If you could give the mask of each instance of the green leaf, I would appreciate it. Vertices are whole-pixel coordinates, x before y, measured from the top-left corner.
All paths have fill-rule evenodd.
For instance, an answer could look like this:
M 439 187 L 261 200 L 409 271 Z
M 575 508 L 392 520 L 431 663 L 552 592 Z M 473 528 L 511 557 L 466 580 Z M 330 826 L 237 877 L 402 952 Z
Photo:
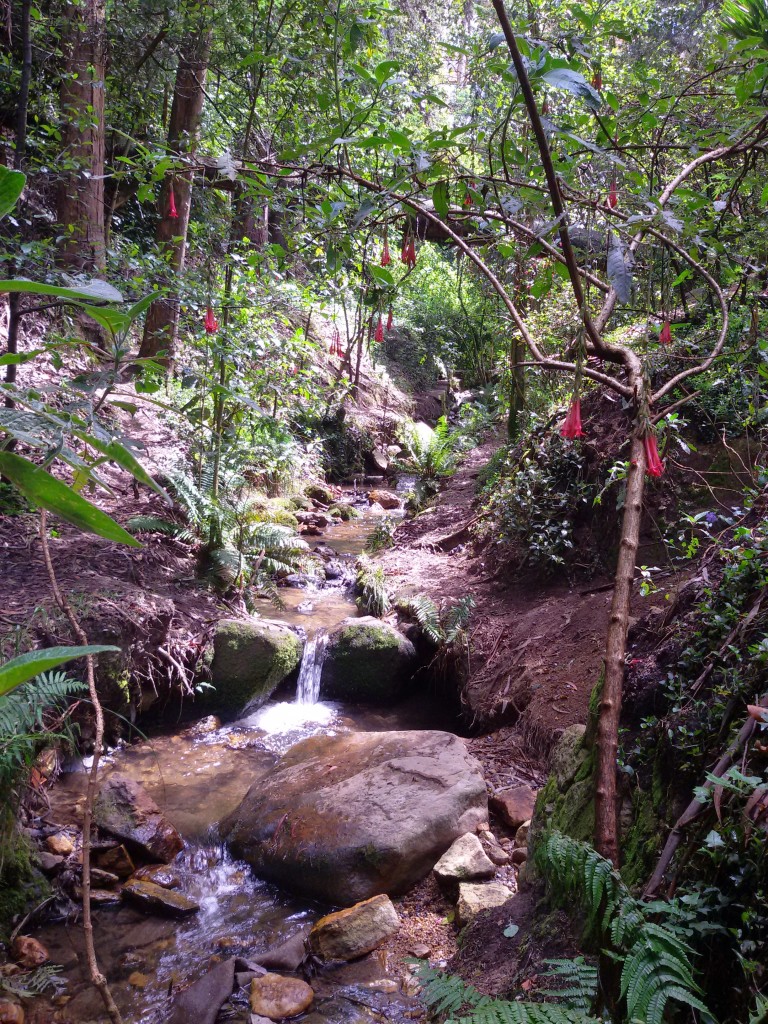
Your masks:
M 8 353 L 0 357 L 0 366 L 13 365 L 19 365 L 34 359 L 38 355 L 45 351 L 44 349 L 36 349 L 23 353 Z
M 435 185 L 432 192 L 432 198 L 435 210 L 438 215 L 444 219 L 448 218 L 449 208 L 449 199 L 448 184 L 446 180 L 440 180 Z
M 84 285 L 73 288 L 54 286 L 19 278 L 13 279 L 0 280 L 0 293 L 26 293 L 46 295 L 79 301 L 96 300 L 114 302 L 122 302 L 123 298 L 120 292 L 104 281 L 95 278 Z
M 0 474 L 5 476 L 33 503 L 54 513 L 80 529 L 103 537 L 108 540 L 133 546 L 141 546 L 134 538 L 109 516 L 76 493 L 64 483 L 22 457 L 6 451 L 0 451 Z
M 63 646 L 31 651 L 16 657 L 0 666 L 0 696 L 5 695 L 18 686 L 41 673 L 73 659 L 104 652 L 119 652 L 121 648 L 109 645 L 91 645 L 87 646 Z
M 557 88 L 563 89 L 584 100 L 592 110 L 597 111 L 602 108 L 602 100 L 599 94 L 586 80 L 583 75 L 568 68 L 552 68 L 542 74 L 541 78 L 549 84 Z
M 379 85 L 383 85 L 395 73 L 400 70 L 400 63 L 395 60 L 387 60 L 380 63 L 374 70 L 374 75 L 376 80 Z
M 74 434 L 106 455 L 112 461 L 128 472 L 140 482 L 150 487 L 163 497 L 171 505 L 171 500 L 167 493 L 161 488 L 127 448 L 114 439 L 103 440 L 86 431 L 74 429 Z
M 11 170 L 0 164 L 0 218 L 4 217 L 14 208 L 26 182 L 26 176 L 21 172 Z

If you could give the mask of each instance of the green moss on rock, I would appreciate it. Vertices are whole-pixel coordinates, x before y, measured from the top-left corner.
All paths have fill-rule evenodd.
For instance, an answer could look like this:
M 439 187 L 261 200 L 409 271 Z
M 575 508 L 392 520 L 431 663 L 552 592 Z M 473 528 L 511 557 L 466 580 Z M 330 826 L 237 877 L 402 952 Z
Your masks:
M 0 910 L 0 939 L 6 940 L 13 927 L 14 918 L 38 904 L 50 894 L 50 887 L 46 879 L 34 865 L 32 859 L 32 848 L 28 839 L 16 829 L 12 812 L 8 807 L 0 817 Z
M 385 703 L 398 697 L 413 674 L 417 661 L 415 649 L 409 640 L 391 626 L 370 616 L 345 620 L 330 636 L 321 679 L 321 693 L 324 698 L 366 703 Z
M 264 620 L 233 620 L 220 620 L 215 632 L 211 665 L 211 680 L 214 690 L 208 692 L 205 702 L 224 714 L 236 714 L 247 706 L 254 708 L 261 706 L 282 681 L 286 679 L 300 664 L 303 648 L 303 641 L 283 624 Z

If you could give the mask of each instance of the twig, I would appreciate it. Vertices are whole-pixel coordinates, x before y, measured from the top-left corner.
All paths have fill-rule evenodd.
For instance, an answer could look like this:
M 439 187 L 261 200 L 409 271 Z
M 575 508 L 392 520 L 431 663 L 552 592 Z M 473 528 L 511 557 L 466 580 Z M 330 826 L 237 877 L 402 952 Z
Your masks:
M 86 674 L 90 697 L 95 711 L 95 735 L 93 761 L 89 774 L 83 816 L 82 851 L 82 891 L 83 929 L 87 964 L 91 981 L 102 997 L 108 1014 L 113 1024 L 122 1024 L 122 1018 L 113 997 L 106 978 L 100 971 L 95 950 L 90 900 L 91 890 L 90 859 L 93 810 L 104 730 L 104 717 L 95 682 L 94 661 L 92 654 L 86 657 Z M 40 513 L 40 525 L 39 532 L 44 561 L 56 603 L 69 622 L 77 641 L 84 646 L 88 646 L 88 639 L 72 607 L 59 587 L 51 557 L 47 534 L 47 514 L 43 508 Z
M 699 815 L 706 806 L 704 801 L 694 798 L 677 821 L 668 837 L 652 876 L 647 885 L 643 895 L 647 899 L 653 896 L 661 885 L 665 874 L 682 839 L 684 828 Z M 721 778 L 731 765 L 735 757 L 750 739 L 757 725 L 756 721 L 749 716 L 740 731 L 716 765 L 709 778 L 699 790 L 702 796 L 712 789 L 717 779 Z M 758 703 L 763 704 L 768 698 L 768 694 L 763 694 Z
M 40 903 L 33 908 L 29 912 L 17 925 L 10 934 L 8 942 L 11 946 L 15 939 L 23 930 L 26 925 L 42 910 L 56 899 L 58 895 L 54 894 L 47 897 Z

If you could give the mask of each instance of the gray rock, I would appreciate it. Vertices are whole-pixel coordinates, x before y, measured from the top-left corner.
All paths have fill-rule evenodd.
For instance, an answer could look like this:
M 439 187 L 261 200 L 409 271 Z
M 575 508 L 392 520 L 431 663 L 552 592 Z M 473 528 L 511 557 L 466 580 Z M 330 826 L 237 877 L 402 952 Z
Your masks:
M 330 634 L 321 676 L 321 695 L 326 699 L 365 703 L 387 703 L 398 697 L 415 670 L 418 659 L 413 644 L 395 628 L 371 616 L 346 619 Z
M 573 780 L 579 769 L 588 756 L 582 742 L 586 729 L 585 725 L 577 723 L 566 728 L 559 740 L 553 752 L 551 762 L 551 770 L 555 777 L 558 789 L 562 791 Z
M 199 911 L 199 905 L 181 893 L 163 888 L 151 882 L 134 879 L 130 879 L 124 885 L 122 891 L 123 896 L 131 902 L 146 910 L 172 917 L 184 917 Z
M 435 865 L 434 874 L 442 885 L 450 887 L 458 886 L 458 882 L 489 879 L 495 875 L 495 866 L 486 854 L 478 837 L 472 833 L 467 833 L 457 839 Z
M 303 641 L 284 624 L 266 620 L 231 620 L 221 620 L 217 625 L 213 645 L 213 659 L 211 665 L 211 680 L 214 690 L 205 700 L 223 712 L 235 715 L 247 706 L 252 710 L 260 707 L 284 679 L 300 665 L 303 648 Z
M 426 875 L 452 842 L 487 818 L 486 789 L 480 766 L 457 736 L 437 731 L 362 733 L 312 737 L 293 746 L 268 773 L 253 784 L 239 807 L 220 824 L 236 856 L 249 862 L 262 877 L 331 904 L 346 905 L 382 893 L 401 894 Z
M 231 958 L 217 965 L 196 982 L 175 997 L 168 1024 L 214 1024 L 223 1003 L 231 994 L 234 986 L 235 966 L 235 959 Z
M 179 833 L 163 814 L 159 807 L 137 782 L 127 776 L 114 773 L 103 783 L 94 803 L 93 818 L 97 827 L 120 840 L 132 851 L 137 851 L 148 860 L 169 863 L 183 847 L 183 841 Z
M 466 882 L 459 885 L 459 897 L 456 908 L 456 916 L 458 924 L 463 927 L 469 923 L 482 911 L 495 908 L 502 905 L 514 895 L 511 889 L 500 883 L 495 882 L 477 883 Z
M 271 969 L 296 971 L 306 957 L 306 940 L 310 930 L 308 926 L 281 944 L 253 958 L 255 964 Z

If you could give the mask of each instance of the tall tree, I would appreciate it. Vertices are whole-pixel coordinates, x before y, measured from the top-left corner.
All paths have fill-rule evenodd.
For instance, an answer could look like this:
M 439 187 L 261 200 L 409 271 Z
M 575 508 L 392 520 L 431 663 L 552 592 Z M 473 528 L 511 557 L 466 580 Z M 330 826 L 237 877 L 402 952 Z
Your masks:
M 168 150 L 175 163 L 163 181 L 159 199 L 160 216 L 156 238 L 168 268 L 166 295 L 152 304 L 147 314 L 144 333 L 139 354 L 141 358 L 159 358 L 169 366 L 173 363 L 178 323 L 178 286 L 184 271 L 187 234 L 190 214 L 193 171 L 192 162 L 196 148 L 205 95 L 205 82 L 211 50 L 212 34 L 207 7 L 196 8 L 195 19 L 183 41 L 180 51 L 168 131 Z
M 62 123 L 62 161 L 64 169 L 58 193 L 57 218 L 64 231 L 59 253 L 60 261 L 68 269 L 78 272 L 104 272 L 106 258 L 104 203 L 104 158 L 105 148 L 104 125 L 105 79 L 107 52 L 105 25 L 105 0 L 76 0 L 64 42 L 65 65 L 60 92 Z

